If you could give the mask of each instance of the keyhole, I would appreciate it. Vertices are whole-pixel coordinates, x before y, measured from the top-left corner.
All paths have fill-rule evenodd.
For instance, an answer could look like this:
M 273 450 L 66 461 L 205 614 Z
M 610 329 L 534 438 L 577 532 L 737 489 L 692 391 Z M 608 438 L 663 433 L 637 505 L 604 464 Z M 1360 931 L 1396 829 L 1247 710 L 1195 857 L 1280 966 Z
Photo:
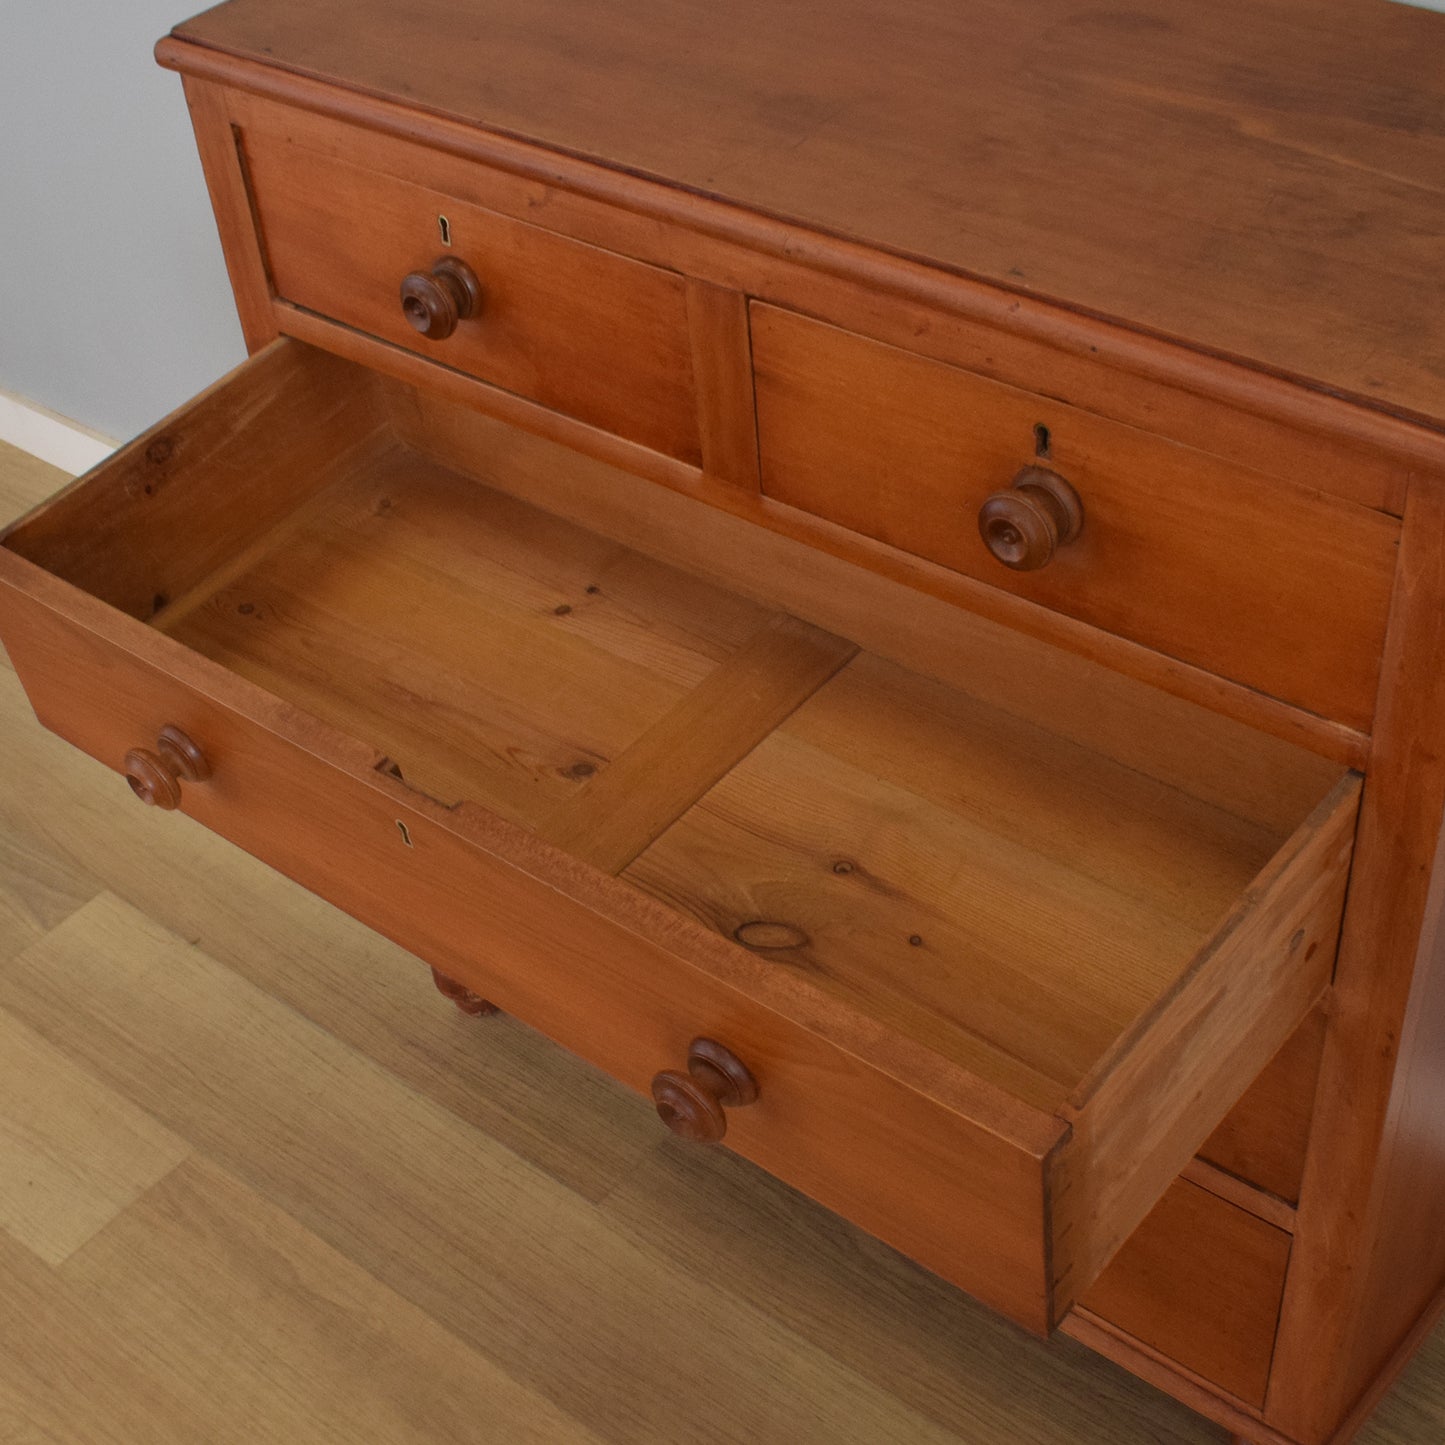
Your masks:
M 397 825 L 403 844 L 409 848 L 415 847 L 408 828 L 405 822 L 401 820 L 397 820 Z
M 444 246 L 451 247 L 451 235 L 449 219 L 444 215 L 438 215 L 438 224 L 441 242 Z
M 1042 423 L 1036 423 L 1033 428 L 1036 458 L 1046 459 L 1050 456 L 1051 442 L 1051 435 L 1049 427 Z

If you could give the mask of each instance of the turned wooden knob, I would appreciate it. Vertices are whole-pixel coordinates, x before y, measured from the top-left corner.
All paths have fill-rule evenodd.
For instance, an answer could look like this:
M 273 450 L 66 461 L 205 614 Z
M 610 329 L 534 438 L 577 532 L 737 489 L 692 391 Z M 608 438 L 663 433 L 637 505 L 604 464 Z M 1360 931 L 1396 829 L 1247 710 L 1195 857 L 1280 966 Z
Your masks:
M 168 725 L 161 730 L 155 750 L 134 749 L 127 753 L 124 764 L 127 781 L 134 794 L 146 805 L 174 811 L 181 803 L 181 781 L 200 782 L 210 777 L 211 769 L 204 755 L 194 742 L 178 728 Z
M 400 294 L 403 312 L 411 326 L 420 334 L 432 340 L 441 340 L 453 334 L 459 321 L 479 313 L 482 302 L 481 286 L 473 270 L 463 261 L 454 257 L 443 257 L 437 261 L 429 272 L 416 271 L 407 275 L 401 283 Z
M 979 512 L 979 529 L 985 544 L 996 559 L 1015 570 L 1033 570 L 1048 564 L 1057 549 L 1078 537 L 1084 522 L 1083 506 L 1075 489 L 1059 475 L 1041 467 L 1028 467 L 1019 472 L 1008 490 L 994 493 L 985 500 Z
M 497 1007 L 456 980 L 432 966 L 431 972 L 435 986 L 442 995 L 452 1001 L 461 1012 L 470 1016 L 484 1016 L 498 1013 Z
M 651 1090 L 659 1117 L 675 1135 L 696 1143 L 716 1143 L 725 1136 L 727 1125 L 725 1108 L 744 1107 L 758 1099 L 757 1083 L 747 1068 L 727 1048 L 713 1040 L 699 1037 L 689 1045 L 686 1073 L 666 1069 L 653 1078 Z

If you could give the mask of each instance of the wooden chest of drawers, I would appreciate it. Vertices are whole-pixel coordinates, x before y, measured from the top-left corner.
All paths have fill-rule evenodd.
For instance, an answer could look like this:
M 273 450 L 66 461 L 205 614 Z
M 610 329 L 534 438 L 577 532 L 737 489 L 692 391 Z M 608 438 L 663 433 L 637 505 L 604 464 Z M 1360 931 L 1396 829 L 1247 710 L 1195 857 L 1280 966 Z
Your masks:
M 1235 40 L 1157 0 L 1133 19 L 1181 72 L 1152 99 L 1107 16 L 1051 4 L 1079 48 L 1067 67 L 1055 31 L 974 11 L 851 10 L 825 35 L 802 13 L 757 12 L 724 62 L 715 20 L 556 3 L 522 21 L 438 5 L 432 15 L 233 0 L 161 42 L 160 60 L 183 74 L 252 359 L 8 532 L 0 549 L 0 632 L 42 722 L 123 773 L 141 801 L 185 811 L 417 953 L 466 1007 L 488 999 L 652 1098 L 675 1132 L 736 1149 L 1034 1331 L 1068 1330 L 1256 1442 L 1346 1440 L 1432 1317 L 1445 1264 L 1437 839 L 1443 814 L 1445 403 L 1429 386 L 1440 318 L 1400 326 L 1390 285 L 1424 253 L 1404 121 L 1357 119 L 1348 145 L 1399 143 L 1396 172 L 1318 157 L 1316 208 L 1356 204 L 1360 247 L 1397 236 L 1383 281 L 1343 285 L 1354 232 L 1308 240 L 1337 291 L 1307 306 L 1255 237 L 1208 288 L 1205 263 L 1233 238 L 1224 205 L 1260 189 L 1289 212 L 1288 164 L 1214 135 L 1214 170 L 1139 238 L 1077 192 L 1077 235 L 997 184 L 1006 163 L 947 148 L 987 98 L 1021 155 L 1113 176 L 1116 152 L 1061 129 L 1049 144 L 972 71 L 974 43 L 1104 87 L 1106 122 L 1144 110 L 1166 131 L 1149 175 L 1254 101 L 1227 89 L 1300 6 L 1275 0 Z M 1358 63 L 1445 44 L 1427 17 L 1390 13 Z M 1043 86 L 1039 107 L 1061 126 L 1081 102 Z M 1293 111 L 1276 122 L 1293 146 L 1314 132 Z M 970 79 L 972 111 L 944 83 Z M 792 53 L 818 68 L 789 83 Z

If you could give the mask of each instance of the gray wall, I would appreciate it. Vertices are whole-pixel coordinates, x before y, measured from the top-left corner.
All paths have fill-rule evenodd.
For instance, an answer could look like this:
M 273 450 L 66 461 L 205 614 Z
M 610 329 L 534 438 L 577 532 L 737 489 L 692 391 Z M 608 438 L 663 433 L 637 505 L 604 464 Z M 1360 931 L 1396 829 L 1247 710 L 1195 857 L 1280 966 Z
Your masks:
M 139 432 L 242 359 L 244 350 L 178 76 L 154 65 L 153 42 L 203 0 L 0 0 L 0 387 L 121 440 Z

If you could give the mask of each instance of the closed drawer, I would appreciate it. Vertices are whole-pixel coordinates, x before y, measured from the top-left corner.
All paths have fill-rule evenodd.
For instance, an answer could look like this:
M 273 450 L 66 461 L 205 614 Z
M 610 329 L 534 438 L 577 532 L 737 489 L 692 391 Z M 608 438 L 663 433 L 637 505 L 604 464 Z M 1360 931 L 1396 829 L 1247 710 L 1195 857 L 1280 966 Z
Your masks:
M 701 460 L 684 286 L 679 275 L 529 225 L 475 203 L 307 146 L 291 132 L 284 108 L 270 108 L 243 130 L 240 142 L 269 279 L 278 300 L 330 318 L 599 428 L 695 465 Z M 402 284 L 409 275 L 422 279 L 411 310 L 437 332 L 441 315 L 420 312 L 440 262 L 466 265 L 476 279 L 477 299 L 472 314 L 456 320 L 451 334 L 422 335 L 403 309 Z M 418 151 L 417 174 L 427 174 L 426 151 Z
M 1093 751 L 770 608 L 540 511 L 406 444 L 404 393 L 335 358 L 283 340 L 11 530 L 0 548 L 0 632 L 43 723 L 169 801 L 641 1091 L 704 1036 L 732 1050 L 757 1080 L 757 1102 L 725 1110 L 726 1143 L 1033 1329 L 1051 1329 L 1090 1284 L 1326 987 L 1336 943 L 1360 779 L 1269 737 L 1222 747 L 1209 713 L 1189 723 L 1197 788 L 1154 777 L 1128 752 Z M 1257 810 L 1220 808 L 1209 778 L 1245 745 L 1269 761 L 1270 797 Z M 189 778 L 175 731 L 206 760 Z M 482 476 L 508 464 L 500 451 L 474 458 Z
M 1357 729 L 1368 730 L 1371 721 L 1399 530 L 1396 518 L 1311 490 L 1307 475 L 1291 486 L 1151 434 L 756 301 L 751 308 L 763 491 L 768 496 Z M 990 496 L 1006 494 L 1024 468 L 1043 468 L 1062 477 L 1075 491 L 1082 507 L 1082 529 L 1036 570 L 1015 570 L 994 557 L 981 536 L 979 513 Z

